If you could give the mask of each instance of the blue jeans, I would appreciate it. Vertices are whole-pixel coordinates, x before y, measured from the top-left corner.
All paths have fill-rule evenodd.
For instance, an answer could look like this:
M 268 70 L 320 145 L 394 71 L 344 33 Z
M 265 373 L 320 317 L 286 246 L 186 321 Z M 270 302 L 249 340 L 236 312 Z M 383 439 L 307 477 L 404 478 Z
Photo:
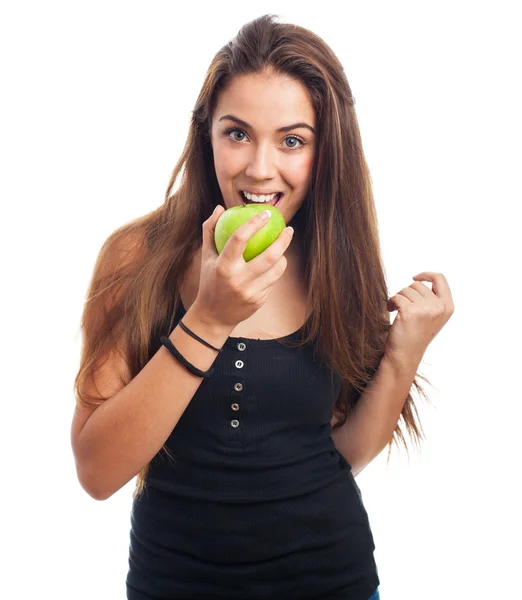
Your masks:
M 377 589 L 371 596 L 368 600 L 380 600 L 380 598 L 379 589 Z

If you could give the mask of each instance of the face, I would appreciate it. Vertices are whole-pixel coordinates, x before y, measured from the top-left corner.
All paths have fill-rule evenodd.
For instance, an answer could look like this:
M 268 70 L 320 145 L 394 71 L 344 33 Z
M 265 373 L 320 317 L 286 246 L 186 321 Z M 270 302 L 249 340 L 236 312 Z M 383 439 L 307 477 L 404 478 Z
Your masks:
M 302 204 L 309 188 L 314 154 L 316 124 L 314 111 L 306 88 L 301 84 L 287 77 L 271 73 L 239 76 L 232 79 L 227 87 L 220 92 L 212 118 L 211 137 L 216 175 L 226 208 L 253 202 L 257 198 L 245 197 L 244 192 L 259 195 L 280 194 L 268 201 L 279 209 L 288 225 Z

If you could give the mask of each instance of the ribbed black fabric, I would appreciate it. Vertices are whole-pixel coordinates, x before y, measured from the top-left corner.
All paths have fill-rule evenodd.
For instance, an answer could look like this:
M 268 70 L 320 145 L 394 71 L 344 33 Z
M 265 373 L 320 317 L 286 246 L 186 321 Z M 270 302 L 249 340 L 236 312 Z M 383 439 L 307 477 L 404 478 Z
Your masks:
M 229 337 L 213 365 L 214 375 L 203 381 L 166 443 L 174 461 L 160 452 L 151 463 L 144 496 L 132 504 L 127 598 L 133 600 L 182 598 L 242 600 L 251 599 L 320 599 L 367 600 L 380 584 L 373 554 L 375 546 L 362 496 L 347 462 L 336 449 L 331 434 L 332 410 L 342 382 L 314 357 L 313 343 L 301 348 L 286 348 L 279 341 Z M 185 313 L 181 305 L 174 322 Z M 298 339 L 301 330 L 287 337 Z

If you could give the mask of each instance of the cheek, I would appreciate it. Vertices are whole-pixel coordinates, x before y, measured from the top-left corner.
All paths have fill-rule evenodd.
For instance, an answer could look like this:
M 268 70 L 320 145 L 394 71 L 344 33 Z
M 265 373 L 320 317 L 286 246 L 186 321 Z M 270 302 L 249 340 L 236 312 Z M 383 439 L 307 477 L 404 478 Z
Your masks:
M 307 184 L 310 176 L 313 164 L 313 156 L 307 155 L 296 157 L 294 157 L 285 164 L 285 178 L 295 187 Z
M 218 143 L 217 145 L 213 147 L 214 163 L 216 174 L 218 179 L 232 177 L 241 169 L 240 153 L 231 151 L 231 150 L 227 145 Z

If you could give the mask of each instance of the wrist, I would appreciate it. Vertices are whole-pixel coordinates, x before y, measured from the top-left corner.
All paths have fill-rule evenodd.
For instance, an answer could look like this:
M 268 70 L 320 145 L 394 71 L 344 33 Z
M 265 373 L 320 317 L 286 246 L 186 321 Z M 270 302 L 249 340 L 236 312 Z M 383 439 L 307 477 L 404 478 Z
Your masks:
M 421 360 L 413 357 L 400 356 L 402 357 L 395 356 L 391 356 L 385 353 L 381 361 L 382 370 L 387 370 L 394 373 L 394 375 L 404 377 L 414 377 L 420 364 Z
M 194 302 L 182 318 L 184 324 L 196 334 L 212 345 L 221 348 L 227 340 L 235 326 L 229 326 L 218 322 L 204 310 Z

